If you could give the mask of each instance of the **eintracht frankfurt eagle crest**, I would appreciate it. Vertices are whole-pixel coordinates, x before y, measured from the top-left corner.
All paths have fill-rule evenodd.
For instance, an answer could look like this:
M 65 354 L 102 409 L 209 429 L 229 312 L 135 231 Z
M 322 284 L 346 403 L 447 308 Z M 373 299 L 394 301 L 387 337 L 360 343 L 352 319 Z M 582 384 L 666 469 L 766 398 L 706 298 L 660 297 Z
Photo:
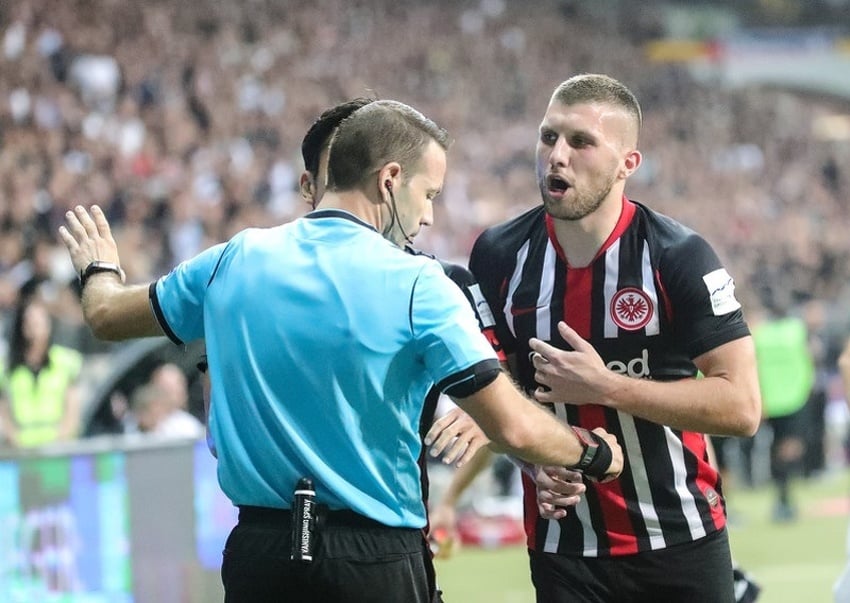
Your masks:
M 624 330 L 635 331 L 640 329 L 648 324 L 655 312 L 650 298 L 643 290 L 633 287 L 628 287 L 618 291 L 611 300 L 610 311 L 611 316 L 616 325 Z

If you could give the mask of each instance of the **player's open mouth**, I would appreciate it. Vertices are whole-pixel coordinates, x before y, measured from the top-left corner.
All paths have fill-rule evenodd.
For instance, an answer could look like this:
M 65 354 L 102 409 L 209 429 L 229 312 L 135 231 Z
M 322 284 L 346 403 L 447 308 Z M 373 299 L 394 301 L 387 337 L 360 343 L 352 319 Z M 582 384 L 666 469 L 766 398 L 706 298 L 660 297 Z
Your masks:
M 552 194 L 563 194 L 571 185 L 565 180 L 558 176 L 553 175 L 549 175 L 546 180 L 548 191 Z

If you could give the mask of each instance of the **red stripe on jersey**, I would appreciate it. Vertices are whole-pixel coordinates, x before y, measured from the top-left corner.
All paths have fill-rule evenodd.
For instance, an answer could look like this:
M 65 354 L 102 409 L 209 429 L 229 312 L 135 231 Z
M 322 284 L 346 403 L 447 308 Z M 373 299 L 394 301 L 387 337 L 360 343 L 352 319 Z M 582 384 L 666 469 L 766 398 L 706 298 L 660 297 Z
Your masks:
M 585 339 L 589 339 L 591 335 L 592 270 L 594 262 L 585 267 L 574 267 L 570 266 L 568 259 L 556 236 L 553 217 L 546 213 L 545 218 L 545 225 L 549 239 L 558 255 L 567 265 L 566 286 L 564 303 L 565 313 L 564 321 Z M 622 202 L 622 209 L 617 224 L 604 243 L 595 254 L 594 261 L 602 254 L 627 230 L 635 215 L 637 207 L 623 195 Z
M 625 498 L 618 479 L 604 484 L 599 484 L 595 486 L 610 547 L 610 554 L 614 556 L 638 553 L 638 542 L 627 510 Z M 579 424 L 586 429 L 592 429 L 598 427 L 608 428 L 603 406 L 595 405 L 584 405 L 578 408 Z
M 530 550 L 536 550 L 536 525 L 539 515 L 537 503 L 536 486 L 535 482 L 527 475 L 522 471 L 520 472 L 523 489 L 524 528 L 527 536 L 527 545 Z
M 691 432 L 682 432 L 682 439 L 684 448 L 691 452 L 697 460 L 698 465 L 695 483 L 698 489 L 709 502 L 713 522 L 716 528 L 720 529 L 726 525 L 726 519 L 723 502 L 719 497 L 719 474 L 710 464 L 707 459 L 705 435 L 699 433 Z M 712 506 L 712 494 L 717 498 Z
M 584 268 L 567 268 L 564 307 L 565 311 L 564 321 L 582 337 L 587 340 L 591 335 L 591 305 L 593 277 L 592 265 Z

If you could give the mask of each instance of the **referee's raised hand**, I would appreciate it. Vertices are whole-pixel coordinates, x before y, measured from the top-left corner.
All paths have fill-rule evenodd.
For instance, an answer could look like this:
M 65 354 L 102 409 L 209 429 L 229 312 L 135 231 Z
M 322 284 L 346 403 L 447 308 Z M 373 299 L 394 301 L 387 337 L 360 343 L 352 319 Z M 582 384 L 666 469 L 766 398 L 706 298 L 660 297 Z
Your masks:
M 65 216 L 66 224 L 59 227 L 59 235 L 68 250 L 74 267 L 77 274 L 81 274 L 83 270 L 93 262 L 98 261 L 119 265 L 119 257 L 116 243 L 112 235 L 109 224 L 101 208 L 97 205 L 92 205 L 90 211 L 81 205 L 77 205 L 74 209 L 66 212 Z

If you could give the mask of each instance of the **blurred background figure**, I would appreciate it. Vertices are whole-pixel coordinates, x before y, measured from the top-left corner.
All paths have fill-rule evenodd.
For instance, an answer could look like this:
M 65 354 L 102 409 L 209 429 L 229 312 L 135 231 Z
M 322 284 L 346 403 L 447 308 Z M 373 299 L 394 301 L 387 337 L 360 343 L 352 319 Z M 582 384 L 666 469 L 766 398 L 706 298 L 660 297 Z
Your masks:
M 815 365 L 810 348 L 806 323 L 800 318 L 775 312 L 774 315 L 752 322 L 760 386 L 762 393 L 764 417 L 772 432 L 772 440 L 770 448 L 770 473 L 776 489 L 776 499 L 772 519 L 778 522 L 794 521 L 797 516 L 797 509 L 790 496 L 790 479 L 802 471 L 802 463 L 805 452 L 806 413 L 805 406 L 811 395 L 815 381 Z
M 80 427 L 80 403 L 76 382 L 82 366 L 82 356 L 79 352 L 53 343 L 53 324 L 47 305 L 37 289 L 20 297 L 12 324 L 10 339 L 8 369 L 0 373 L 0 413 L 3 441 L 14 447 L 33 447 L 76 438 Z
M 172 393 L 152 381 L 137 388 L 131 395 L 130 406 L 136 419 L 139 432 L 171 437 L 201 438 L 205 433 L 204 425 L 196 418 L 188 412 L 175 406 Z
M 845 603 L 850 601 L 850 526 L 848 526 L 847 541 L 846 540 L 847 554 L 847 562 L 843 572 L 834 585 L 833 590 L 834 599 L 835 603 Z M 838 359 L 838 370 L 844 390 L 845 401 L 850 410 L 850 339 L 848 339 Z
M 188 415 L 189 407 L 189 388 L 187 376 L 180 367 L 173 363 L 166 363 L 155 369 L 151 375 L 150 379 L 150 383 L 157 386 L 164 395 L 168 403 L 173 409 L 186 412 Z

